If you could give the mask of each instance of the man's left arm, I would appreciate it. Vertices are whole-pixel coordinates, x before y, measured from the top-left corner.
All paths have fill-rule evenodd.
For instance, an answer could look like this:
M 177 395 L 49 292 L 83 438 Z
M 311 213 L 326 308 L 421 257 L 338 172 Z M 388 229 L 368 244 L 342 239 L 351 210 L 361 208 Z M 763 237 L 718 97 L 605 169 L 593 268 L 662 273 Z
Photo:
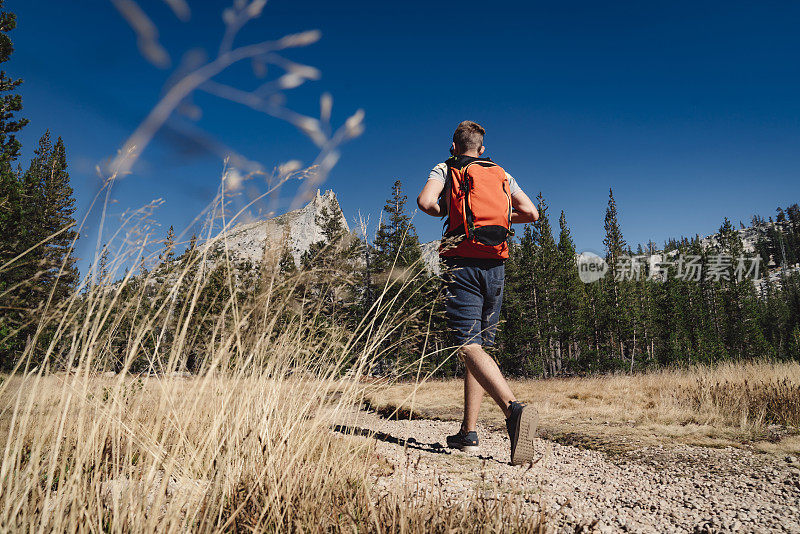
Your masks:
M 511 196 L 513 210 L 511 220 L 512 223 L 527 223 L 534 222 L 539 219 L 539 215 L 538 211 L 529 197 L 520 189 Z

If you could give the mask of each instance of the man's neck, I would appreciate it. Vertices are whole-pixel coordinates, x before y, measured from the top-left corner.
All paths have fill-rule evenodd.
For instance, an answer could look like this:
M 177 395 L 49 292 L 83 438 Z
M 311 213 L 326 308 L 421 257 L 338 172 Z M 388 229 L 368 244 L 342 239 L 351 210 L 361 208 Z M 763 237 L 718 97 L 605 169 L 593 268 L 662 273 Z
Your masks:
M 461 153 L 455 155 L 458 156 L 465 156 L 477 158 L 480 157 L 477 150 L 471 150 Z

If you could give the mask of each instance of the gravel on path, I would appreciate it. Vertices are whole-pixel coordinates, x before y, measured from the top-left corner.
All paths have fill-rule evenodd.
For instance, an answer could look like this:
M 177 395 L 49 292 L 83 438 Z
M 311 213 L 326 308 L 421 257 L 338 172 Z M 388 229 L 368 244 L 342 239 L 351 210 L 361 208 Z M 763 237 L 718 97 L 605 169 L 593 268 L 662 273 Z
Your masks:
M 480 452 L 471 454 L 444 448 L 445 437 L 458 429 L 458 423 L 427 420 L 396 421 L 382 418 L 373 413 L 355 411 L 343 419 L 336 431 L 366 435 L 375 440 L 376 451 L 393 469 L 377 477 L 376 484 L 384 491 L 409 490 L 428 492 L 436 491 L 455 501 L 472 492 L 514 492 L 529 506 L 545 513 L 554 532 L 631 532 L 654 533 L 683 532 L 705 533 L 730 532 L 800 532 L 800 464 L 795 457 L 778 458 L 735 448 L 716 449 L 683 445 L 647 447 L 622 456 L 611 456 L 596 450 L 584 450 L 540 439 L 535 441 L 536 459 L 529 466 L 510 466 L 509 461 L 510 444 L 506 432 L 479 425 Z

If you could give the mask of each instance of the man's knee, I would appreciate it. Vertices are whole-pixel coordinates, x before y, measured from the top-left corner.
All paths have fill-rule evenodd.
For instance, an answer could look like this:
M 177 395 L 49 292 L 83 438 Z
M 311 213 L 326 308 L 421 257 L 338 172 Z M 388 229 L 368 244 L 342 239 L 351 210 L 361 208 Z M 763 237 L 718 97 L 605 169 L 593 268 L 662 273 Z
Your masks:
M 476 343 L 472 343 L 462 346 L 459 350 L 459 354 L 464 361 L 473 361 L 484 353 L 481 344 Z

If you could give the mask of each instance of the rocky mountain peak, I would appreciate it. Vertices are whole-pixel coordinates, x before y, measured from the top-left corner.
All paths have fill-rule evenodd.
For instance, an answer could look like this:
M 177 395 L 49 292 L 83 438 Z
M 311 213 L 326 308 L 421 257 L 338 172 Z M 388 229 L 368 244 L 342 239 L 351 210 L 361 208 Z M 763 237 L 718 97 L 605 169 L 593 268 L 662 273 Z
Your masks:
M 269 250 L 279 253 L 285 243 L 287 243 L 298 266 L 303 252 L 307 251 L 311 244 L 325 239 L 317 221 L 324 208 L 341 219 L 343 227 L 349 232 L 349 226 L 333 190 L 327 190 L 323 193 L 318 189 L 315 196 L 308 204 L 301 208 L 293 210 L 276 217 L 235 225 L 226 236 L 228 250 L 239 260 L 249 259 L 254 262 L 260 262 L 265 252 Z

